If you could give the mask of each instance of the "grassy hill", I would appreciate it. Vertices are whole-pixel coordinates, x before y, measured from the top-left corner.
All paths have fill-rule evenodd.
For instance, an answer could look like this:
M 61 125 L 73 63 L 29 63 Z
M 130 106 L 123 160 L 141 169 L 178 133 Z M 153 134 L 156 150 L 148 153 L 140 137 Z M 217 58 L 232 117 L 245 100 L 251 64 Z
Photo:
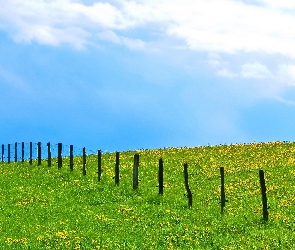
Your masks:
M 70 172 L 66 158 L 62 168 L 58 169 L 55 163 L 49 169 L 45 160 L 40 167 L 35 163 L 0 163 L 0 229 L 0 249 L 223 249 L 295 249 L 295 143 L 273 142 L 199 147 L 193 148 L 173 148 L 153 150 L 141 150 L 134 152 L 121 152 L 120 157 L 120 185 L 114 185 L 115 154 L 111 153 L 102 155 L 103 172 L 102 179 L 98 183 L 97 170 L 97 160 L 95 155 L 88 155 L 87 160 L 87 176 L 82 175 L 82 157 L 75 157 L 74 171 Z M 261 169 L 265 170 L 268 204 L 269 203 L 269 219 L 267 223 L 262 220 L 261 195 L 258 172 Z M 220 174 L 219 169 L 222 165 L 225 169 L 226 212 L 222 215 L 220 211 Z M 132 189 L 133 156 L 136 152 L 140 154 L 139 178 L 140 182 L 137 190 Z M 183 166 L 184 162 L 188 163 L 189 183 L 193 196 L 193 206 L 189 210 L 184 183 Z M 161 157 L 164 162 L 164 195 L 158 195 L 158 161 Z

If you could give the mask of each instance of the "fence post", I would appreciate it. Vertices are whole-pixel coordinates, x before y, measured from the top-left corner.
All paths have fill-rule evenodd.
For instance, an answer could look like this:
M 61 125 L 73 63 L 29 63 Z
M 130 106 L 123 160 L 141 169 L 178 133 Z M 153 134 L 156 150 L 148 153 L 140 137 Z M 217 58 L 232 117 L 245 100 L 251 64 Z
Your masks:
M 159 189 L 159 195 L 163 195 L 163 187 L 164 189 L 163 180 L 163 161 L 161 157 L 159 160 L 159 168 L 158 177 L 159 187 L 158 185 Z
M 58 143 L 58 169 L 62 168 L 62 143 Z
M 38 147 L 38 166 L 41 165 L 41 142 L 39 142 L 37 143 Z
M 115 173 L 115 184 L 118 185 L 119 185 L 120 176 L 119 175 L 119 160 L 120 162 L 119 156 L 119 152 L 116 152 L 116 158 Z
M 138 176 L 139 160 L 139 154 L 135 154 L 134 156 L 134 160 L 133 175 L 133 189 L 137 189 L 138 187 Z
M 14 151 L 15 155 L 14 153 L 15 162 L 17 162 L 17 142 L 15 142 L 15 153 Z
M 73 161 L 73 145 L 70 145 L 70 170 L 73 171 L 73 164 L 74 166 Z
M 48 167 L 51 167 L 51 145 L 49 141 L 47 144 L 48 154 L 48 158 L 47 159 L 48 163 Z
M 189 187 L 188 178 L 188 167 L 187 163 L 184 163 L 184 174 L 185 186 L 187 193 L 188 203 L 188 207 L 191 208 L 192 206 L 192 193 Z
M 4 162 L 4 144 L 2 144 L 2 162 Z
M 22 160 L 22 164 L 24 161 L 24 151 L 25 145 L 24 144 L 26 143 L 22 142 L 22 158 L 21 156 Z
M 86 150 L 84 146 L 83 151 L 83 175 L 86 175 Z
M 263 170 L 259 170 L 260 182 L 262 198 L 263 212 L 263 217 L 264 221 L 268 221 L 268 208 L 267 203 L 266 188 L 265 181 L 264 172 Z
M 8 163 L 10 163 L 10 144 L 8 144 Z
M 34 143 L 30 142 L 30 154 L 29 163 L 32 164 L 32 154 L 33 148 L 33 144 Z
M 102 171 L 102 163 L 101 154 L 101 150 L 98 150 L 98 173 L 97 171 L 98 177 L 98 181 L 102 180 L 101 179 Z
M 221 203 L 220 201 L 221 207 L 221 213 L 223 213 L 225 208 L 225 201 L 226 203 L 225 195 L 224 180 L 224 167 L 220 167 L 220 172 L 221 184 L 220 189 L 221 187 Z

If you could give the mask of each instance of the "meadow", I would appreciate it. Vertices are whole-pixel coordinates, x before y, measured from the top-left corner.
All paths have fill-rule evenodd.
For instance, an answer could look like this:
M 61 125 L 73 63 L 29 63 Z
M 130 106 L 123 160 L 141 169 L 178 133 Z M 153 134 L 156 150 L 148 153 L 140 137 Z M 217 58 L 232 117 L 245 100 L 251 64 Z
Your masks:
M 82 175 L 82 157 L 75 157 L 73 172 L 68 167 L 68 159 L 64 159 L 63 167 L 58 170 L 55 158 L 52 167 L 48 167 L 45 159 L 40 167 L 35 160 L 32 165 L 28 163 L 0 163 L 0 249 L 7 249 L 220 249 L 295 249 L 295 143 L 283 142 L 240 144 L 184 148 L 173 148 L 120 152 L 120 185 L 114 183 L 115 153 L 102 154 L 103 173 L 99 183 L 97 173 L 97 155 L 87 155 L 87 175 Z M 265 170 L 267 194 L 269 209 L 269 219 L 266 223 L 262 218 L 261 192 L 258 173 L 260 169 Z M 225 169 L 225 192 L 227 201 L 225 211 L 221 215 L 220 206 L 220 174 L 219 169 L 222 165 Z M 139 174 L 139 188 L 134 191 L 132 181 L 133 157 L 136 152 L 140 155 Z M 188 163 L 189 182 L 190 188 L 193 193 L 193 206 L 189 208 L 184 184 L 183 163 Z M 164 195 L 158 195 L 158 163 L 160 157 L 164 161 Z

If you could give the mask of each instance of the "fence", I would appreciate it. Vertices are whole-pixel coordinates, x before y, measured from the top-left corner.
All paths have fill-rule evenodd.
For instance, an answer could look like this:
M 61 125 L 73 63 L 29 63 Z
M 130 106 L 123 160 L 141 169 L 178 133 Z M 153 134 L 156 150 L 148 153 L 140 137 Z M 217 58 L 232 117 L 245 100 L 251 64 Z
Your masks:
M 47 143 L 45 147 L 40 142 L 36 143 L 23 143 L 8 144 L 6 145 L 2 144 L 1 151 L 1 161 L 9 163 L 14 159 L 14 162 L 28 162 L 32 165 L 33 160 L 37 160 L 39 166 L 41 164 L 43 155 L 43 159 L 47 159 L 48 167 L 52 167 L 52 159 L 57 157 L 57 164 L 59 170 L 63 165 L 63 157 L 69 157 L 69 162 L 70 170 L 73 171 L 74 167 L 74 156 L 82 156 L 82 174 L 86 176 L 86 166 L 87 156 L 85 147 L 81 149 L 77 148 L 72 145 L 64 145 L 61 143 L 55 144 Z M 263 170 L 259 170 L 259 175 L 262 200 L 262 209 L 264 221 L 268 221 L 268 210 L 265 179 Z M 224 174 L 225 172 L 224 167 L 220 167 L 220 198 L 221 214 L 225 212 L 226 199 L 225 192 L 225 181 Z M 191 208 L 193 203 L 193 194 L 190 189 L 189 184 L 188 164 L 185 162 L 183 166 L 184 170 L 184 185 L 187 192 L 188 203 L 188 207 Z M 164 195 L 164 168 L 163 159 L 159 158 L 158 183 L 159 195 Z M 139 160 L 139 154 L 134 154 L 133 181 L 133 189 L 138 189 Z M 115 184 L 119 186 L 120 180 L 120 153 L 116 151 L 115 166 Z M 101 150 L 97 150 L 97 167 L 98 181 L 101 181 L 102 171 L 102 155 Z
M 1 156 L 0 161 L 9 163 L 14 162 L 23 162 L 27 161 L 30 163 L 35 160 L 37 160 L 40 166 L 42 159 L 48 159 L 49 163 L 52 158 L 56 158 L 60 159 L 59 166 L 61 166 L 62 162 L 61 158 L 67 157 L 72 158 L 75 156 L 83 156 L 83 148 L 74 147 L 73 145 L 63 145 L 62 143 L 54 144 L 48 143 L 43 145 L 41 142 L 35 143 L 29 142 L 31 143 L 27 143 L 21 142 L 23 143 L 6 144 L 2 144 L 1 149 Z M 90 151 L 92 154 L 96 152 Z

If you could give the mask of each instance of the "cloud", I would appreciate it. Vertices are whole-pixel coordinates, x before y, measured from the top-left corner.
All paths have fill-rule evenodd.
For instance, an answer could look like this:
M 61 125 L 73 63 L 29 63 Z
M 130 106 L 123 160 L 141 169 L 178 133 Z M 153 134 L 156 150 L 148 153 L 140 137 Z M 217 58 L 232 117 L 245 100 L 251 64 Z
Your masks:
M 22 1 L 12 0 L 2 2 L 0 10 L 0 29 L 4 30 L 10 34 L 16 42 L 36 43 L 57 46 L 63 44 L 70 45 L 77 49 L 82 49 L 94 44 L 98 45 L 106 41 L 133 50 L 149 52 L 154 51 L 166 51 L 169 56 L 176 55 L 175 50 L 185 51 L 190 57 L 193 53 L 209 55 L 204 60 L 215 72 L 217 76 L 233 79 L 233 78 L 271 80 L 273 85 L 277 84 L 287 86 L 294 86 L 293 64 L 295 66 L 295 31 L 292 26 L 295 21 L 295 4 L 289 1 L 261 0 L 138 0 L 131 1 L 123 0 L 100 1 L 84 0 L 32 0 Z
M 278 9 L 289 10 L 295 9 L 295 3 L 293 1 L 287 0 L 283 0 L 279 1 L 275 0 L 261 0 L 257 2 L 260 2 L 269 7 Z
M 207 51 L 231 53 L 248 52 L 257 51 L 269 53 L 277 53 L 295 58 L 294 45 L 295 34 L 292 30 L 292 24 L 295 20 L 295 16 L 287 14 L 275 9 L 245 4 L 237 1 L 219 0 L 221 1 L 199 1 L 189 4 L 186 9 L 182 8 L 178 6 L 180 10 L 184 11 L 187 15 L 186 19 L 176 14 L 175 18 L 176 24 L 169 28 L 169 33 L 184 40 L 189 48 L 198 51 Z
M 223 69 L 219 69 L 217 72 L 217 75 L 220 76 L 228 78 L 232 78 L 237 76 L 238 75 L 232 72 L 228 69 L 224 68 L 221 68 Z
M 102 40 L 105 40 L 111 42 L 115 44 L 122 45 L 126 46 L 128 49 L 133 50 L 143 50 L 147 49 L 147 43 L 143 41 L 140 39 L 132 39 L 127 37 L 119 36 L 114 32 L 110 30 L 106 30 L 108 31 L 99 32 L 97 35 L 98 38 Z
M 48 45 L 56 46 L 63 43 L 72 45 L 76 48 L 80 48 L 92 42 L 91 37 L 96 30 L 107 29 L 123 29 L 133 25 L 129 20 L 125 19 L 117 8 L 108 3 L 95 3 L 89 6 L 67 0 L 59 1 L 54 1 L 30 0 L 21 2 L 13 0 L 3 3 L 0 9 L 0 19 L 2 22 L 0 28 L 8 31 L 17 42 L 35 42 Z
M 10 32 L 17 41 L 36 42 L 43 44 L 56 45 L 63 43 L 68 43 L 78 48 L 91 42 L 95 33 L 111 30 L 122 30 L 128 33 L 135 29 L 144 29 L 148 32 L 151 26 L 160 36 L 166 35 L 181 39 L 189 49 L 200 51 L 234 53 L 257 51 L 262 51 L 268 53 L 278 53 L 295 59 L 295 32 L 292 26 L 295 21 L 295 15 L 290 12 L 290 8 L 295 6 L 288 1 L 275 1 L 267 0 L 261 1 L 199 0 L 195 1 L 185 0 L 160 0 L 156 1 L 148 0 L 128 1 L 122 0 L 107 2 L 94 2 L 90 5 L 68 0 L 58 1 L 33 0 L 21 1 L 11 0 L 3 3 L 0 10 L 1 22 L 1 28 Z M 142 40 L 141 36 L 135 39 Z
M 108 31 L 99 32 L 97 35 L 99 39 L 105 40 L 116 44 L 120 44 L 122 43 L 122 39 L 114 32 L 110 30 L 106 30 Z
M 284 83 L 288 85 L 295 86 L 295 65 L 291 64 L 287 65 L 288 64 L 281 64 L 280 66 L 279 64 L 277 75 L 278 75 L 278 79 L 279 81 Z
M 77 49 L 82 49 L 88 43 L 86 38 L 91 35 L 90 34 L 81 29 L 77 28 L 67 28 L 65 29 L 53 28 L 49 26 L 32 25 L 26 29 L 15 35 L 14 39 L 18 42 L 25 42 L 29 43 L 32 41 L 42 44 L 54 46 L 58 46 L 62 43 L 66 43 L 70 44 Z
M 272 76 L 272 74 L 265 65 L 259 64 L 261 63 L 255 62 L 257 63 L 249 63 L 242 65 L 242 69 L 241 73 L 242 77 L 249 78 L 256 78 L 260 79 L 267 78 L 271 78 Z

